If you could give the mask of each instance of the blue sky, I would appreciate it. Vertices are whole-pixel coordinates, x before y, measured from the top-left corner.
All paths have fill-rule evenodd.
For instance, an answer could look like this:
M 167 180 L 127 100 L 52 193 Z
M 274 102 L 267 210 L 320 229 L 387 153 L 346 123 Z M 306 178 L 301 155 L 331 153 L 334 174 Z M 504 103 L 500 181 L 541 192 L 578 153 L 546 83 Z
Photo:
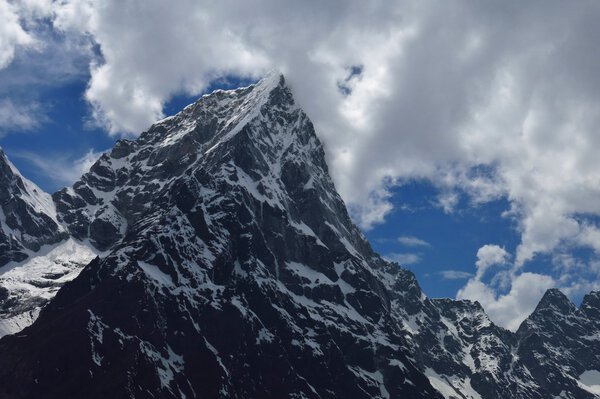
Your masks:
M 393 260 L 397 257 L 399 261 L 411 255 L 417 255 L 413 263 L 400 262 L 415 273 L 424 291 L 430 296 L 454 297 L 467 279 L 467 274 L 450 272 L 459 272 L 473 274 L 477 250 L 485 244 L 496 243 L 513 253 L 519 241 L 519 237 L 511 220 L 500 216 L 508 207 L 507 201 L 502 200 L 476 207 L 471 207 L 466 204 L 460 205 L 457 211 L 450 214 L 445 213 L 435 202 L 437 190 L 426 182 L 411 182 L 394 189 L 394 211 L 387 217 L 385 222 L 368 231 L 367 235 L 375 250 Z M 406 240 L 407 237 L 418 238 L 425 243 L 413 243 L 414 240 Z
M 216 2 L 131 0 L 126 8 L 118 1 L 46 0 L 0 1 L 0 144 L 23 173 L 49 192 L 72 182 L 100 154 L 121 137 L 134 138 L 156 120 L 174 113 L 206 91 L 253 82 L 275 67 L 283 72 L 298 101 L 311 118 L 326 149 L 331 175 L 354 217 L 378 252 L 414 271 L 428 296 L 455 296 L 480 301 L 496 323 L 512 328 L 534 307 L 547 288 L 558 287 L 577 302 L 585 292 L 600 288 L 600 132 L 600 56 L 595 38 L 600 36 L 600 2 L 505 1 L 500 3 L 440 2 L 425 0 L 302 2 Z

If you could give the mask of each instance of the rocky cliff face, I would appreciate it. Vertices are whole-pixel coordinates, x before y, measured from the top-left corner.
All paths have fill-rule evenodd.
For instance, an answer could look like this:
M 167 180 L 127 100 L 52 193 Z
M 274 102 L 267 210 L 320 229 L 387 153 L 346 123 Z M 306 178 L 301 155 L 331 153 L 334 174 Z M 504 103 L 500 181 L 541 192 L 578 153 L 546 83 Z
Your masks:
M 516 333 L 520 342 L 517 355 L 543 389 L 548 392 L 548 396 L 578 398 L 600 398 L 600 340 L 600 292 L 593 292 L 585 296 L 579 309 L 572 304 L 567 297 L 558 290 L 548 290 L 530 317 L 524 321 Z
M 34 184 L 22 176 L 6 157 L 4 153 L 0 148 L 0 267 L 12 262 L 18 262 L 26 259 L 30 252 L 38 251 L 43 244 L 52 244 L 60 241 L 66 237 L 65 231 L 57 220 L 55 206 L 49 195 Z
M 82 267 L 90 261 L 93 256 L 86 256 L 85 246 L 67 239 L 69 234 L 58 219 L 56 208 L 50 196 L 20 174 L 0 149 L 0 336 L 16 332 L 31 324 L 47 301 L 57 292 L 62 283 L 75 277 Z
M 592 397 L 596 354 L 581 353 L 598 345 L 598 294 L 588 296 L 579 310 L 571 306 L 540 306 L 515 335 L 494 325 L 477 303 L 426 298 L 412 274 L 376 255 L 349 217 L 328 173 L 323 149 L 306 114 L 297 106 L 282 76 L 274 74 L 249 87 L 207 95 L 178 114 L 158 122 L 134 141 L 121 141 L 73 186 L 54 194 L 56 232 L 67 231 L 71 239 L 55 246 L 78 245 L 78 258 L 61 249 L 51 259 L 56 267 L 76 257 L 79 261 L 48 296 L 34 325 L 0 340 L 0 398 L 122 397 L 127 398 L 282 398 L 505 398 Z M 15 274 L 40 276 L 45 266 L 31 267 L 34 258 L 11 268 Z M 560 337 L 564 335 L 571 360 L 561 362 Z M 548 372 L 565 380 L 552 386 Z M 582 327 L 568 330 L 576 321 Z

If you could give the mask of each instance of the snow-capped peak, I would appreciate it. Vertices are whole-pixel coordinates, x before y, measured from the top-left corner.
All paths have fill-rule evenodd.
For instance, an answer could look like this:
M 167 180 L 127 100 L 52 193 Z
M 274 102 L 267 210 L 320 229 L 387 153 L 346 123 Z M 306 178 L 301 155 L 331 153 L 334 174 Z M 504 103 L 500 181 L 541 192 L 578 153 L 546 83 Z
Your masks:
M 5 176 L 0 178 L 10 181 L 13 189 L 12 194 L 19 197 L 29 205 L 35 212 L 48 215 L 58 226 L 57 214 L 55 205 L 52 200 L 51 196 L 31 181 L 23 176 L 10 160 L 6 156 L 1 147 L 0 150 L 0 172 Z M 2 189 L 9 189 L 6 186 Z M 11 173 L 7 173 L 9 169 Z
M 8 262 L 25 260 L 31 251 L 37 251 L 42 245 L 56 243 L 65 238 L 65 230 L 58 221 L 56 208 L 50 196 L 32 182 L 22 176 L 14 165 L 9 160 L 0 148 L 0 267 Z

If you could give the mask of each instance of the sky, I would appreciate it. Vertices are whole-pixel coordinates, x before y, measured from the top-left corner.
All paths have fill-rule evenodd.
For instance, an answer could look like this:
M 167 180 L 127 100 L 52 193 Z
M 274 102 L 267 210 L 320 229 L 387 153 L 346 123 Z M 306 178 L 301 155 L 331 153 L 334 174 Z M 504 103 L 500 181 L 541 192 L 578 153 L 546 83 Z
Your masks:
M 600 288 L 600 57 L 600 3 L 596 1 L 516 1 L 344 0 L 291 2 L 271 0 L 234 1 L 160 0 L 0 0 L 0 144 L 22 173 L 49 192 L 70 184 L 120 137 L 134 138 L 158 119 L 171 114 L 209 90 L 254 82 L 271 69 L 282 70 L 298 101 L 314 123 L 325 148 L 332 176 L 352 215 L 378 252 L 414 271 L 427 295 L 479 300 L 496 323 L 514 330 L 549 287 L 558 287 L 577 303 L 586 292 Z

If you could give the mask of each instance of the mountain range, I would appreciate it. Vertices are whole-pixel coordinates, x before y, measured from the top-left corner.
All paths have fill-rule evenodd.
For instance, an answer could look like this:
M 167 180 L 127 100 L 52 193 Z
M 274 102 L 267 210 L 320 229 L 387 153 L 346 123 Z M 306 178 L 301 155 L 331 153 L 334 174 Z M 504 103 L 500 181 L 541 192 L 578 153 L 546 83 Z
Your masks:
M 252 86 L 207 94 L 175 115 L 157 122 L 135 140 L 120 140 L 73 185 L 50 195 L 23 177 L 0 150 L 0 337 L 0 398 L 453 398 L 457 399 L 536 398 L 600 398 L 600 291 L 588 294 L 578 309 L 560 290 L 550 289 L 515 333 L 494 325 L 478 302 L 427 298 L 411 272 L 378 256 L 352 221 L 329 175 L 324 150 L 306 113 L 298 106 L 283 76 L 274 72 Z

